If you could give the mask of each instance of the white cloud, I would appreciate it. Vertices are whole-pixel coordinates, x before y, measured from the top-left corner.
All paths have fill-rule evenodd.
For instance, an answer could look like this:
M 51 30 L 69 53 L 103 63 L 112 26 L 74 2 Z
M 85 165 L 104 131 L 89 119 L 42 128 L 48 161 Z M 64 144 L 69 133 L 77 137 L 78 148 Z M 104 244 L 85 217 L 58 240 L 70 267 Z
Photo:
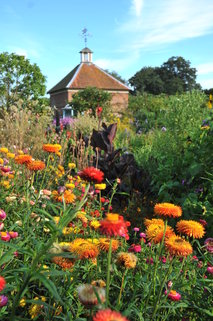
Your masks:
M 196 68 L 199 75 L 204 75 L 206 74 L 213 73 L 213 62 L 209 62 L 211 63 L 206 63 L 198 65 Z
M 160 45 L 172 43 L 187 39 L 205 35 L 213 31 L 213 0 L 207 0 L 198 1 L 190 0 L 160 0 L 162 1 L 150 0 L 138 1 L 134 0 L 130 8 L 130 15 L 127 15 L 127 18 L 125 22 L 119 26 L 119 32 L 122 34 L 126 34 L 127 39 L 129 39 L 128 45 L 130 49 L 142 49 L 147 48 L 152 49 Z M 134 12 L 136 16 L 132 16 Z
M 130 13 L 137 16 L 138 17 L 140 17 L 142 13 L 142 11 L 144 0 L 132 0 L 132 4 L 130 9 Z

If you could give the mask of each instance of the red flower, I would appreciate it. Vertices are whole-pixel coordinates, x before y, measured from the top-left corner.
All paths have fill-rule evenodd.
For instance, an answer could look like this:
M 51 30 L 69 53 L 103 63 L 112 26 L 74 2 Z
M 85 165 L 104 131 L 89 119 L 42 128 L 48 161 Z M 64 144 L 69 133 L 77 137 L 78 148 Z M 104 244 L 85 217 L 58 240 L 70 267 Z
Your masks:
M 79 176 L 83 179 L 89 182 L 100 183 L 103 181 L 104 177 L 104 173 L 100 170 L 94 167 L 87 167 L 78 173 Z
M 127 226 L 129 222 L 125 222 L 123 218 L 124 217 L 117 214 L 113 214 L 109 213 L 106 216 L 106 218 L 104 220 L 100 221 L 100 232 L 108 236 L 122 236 L 126 238 L 128 238 L 128 233 Z
M 6 281 L 5 281 L 4 277 L 0 276 L 0 292 L 4 289 L 6 285 Z
M 106 310 L 101 310 L 97 312 L 95 316 L 93 317 L 93 321 L 128 321 L 128 319 L 127 318 L 122 316 L 119 312 L 115 311 L 113 311 L 110 309 L 104 309 Z
M 99 119 L 101 115 L 103 110 L 102 107 L 98 106 L 96 109 L 96 112 Z

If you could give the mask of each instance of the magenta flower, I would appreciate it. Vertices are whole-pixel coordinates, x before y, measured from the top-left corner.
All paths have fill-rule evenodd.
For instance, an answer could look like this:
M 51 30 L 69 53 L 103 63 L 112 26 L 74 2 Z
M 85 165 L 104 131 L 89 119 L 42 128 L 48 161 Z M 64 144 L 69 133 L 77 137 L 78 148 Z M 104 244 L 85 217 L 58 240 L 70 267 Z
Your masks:
M 147 258 L 146 261 L 147 264 L 151 264 L 151 266 L 154 262 L 153 258 L 149 258 L 151 259 Z
M 213 253 L 213 238 L 207 238 L 204 243 L 205 245 L 206 250 L 210 253 Z
M 8 301 L 8 297 L 4 295 L 0 295 L 0 307 L 2 307 L 6 305 L 7 305 Z
M 137 253 L 141 252 L 141 245 L 138 245 L 132 244 L 128 250 L 128 252 L 133 252 Z
M 1 208 L 0 210 L 0 220 L 5 220 L 6 216 L 6 214 Z

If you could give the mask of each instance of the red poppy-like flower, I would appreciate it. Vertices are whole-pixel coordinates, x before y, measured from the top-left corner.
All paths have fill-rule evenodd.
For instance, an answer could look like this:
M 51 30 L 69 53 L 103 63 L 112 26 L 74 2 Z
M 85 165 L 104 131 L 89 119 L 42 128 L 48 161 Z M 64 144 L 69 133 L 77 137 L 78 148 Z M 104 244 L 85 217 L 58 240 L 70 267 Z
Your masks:
M 123 216 L 121 216 L 118 214 L 114 214 L 108 213 L 106 216 L 106 218 L 104 220 L 100 221 L 100 232 L 108 236 L 119 236 L 128 237 L 128 232 L 127 227 L 129 224 L 129 222 L 124 221 Z
M 103 110 L 102 107 L 98 106 L 96 109 L 96 111 L 98 118 L 100 118 Z
M 6 285 L 6 281 L 5 281 L 4 277 L 0 276 L 0 292 L 4 289 Z
M 179 294 L 177 291 L 173 290 L 171 290 L 168 295 L 168 299 L 169 298 L 173 301 L 179 301 L 181 298 L 180 292 Z M 165 291 L 165 295 L 167 295 L 167 291 Z
M 97 312 L 95 316 L 93 316 L 93 321 L 128 321 L 128 319 L 120 314 L 120 313 L 116 311 L 112 311 L 111 309 L 104 309 L 106 310 L 101 310 Z
M 104 173 L 100 170 L 94 167 L 87 167 L 78 173 L 79 176 L 83 179 L 89 182 L 100 183 L 103 181 L 104 177 Z

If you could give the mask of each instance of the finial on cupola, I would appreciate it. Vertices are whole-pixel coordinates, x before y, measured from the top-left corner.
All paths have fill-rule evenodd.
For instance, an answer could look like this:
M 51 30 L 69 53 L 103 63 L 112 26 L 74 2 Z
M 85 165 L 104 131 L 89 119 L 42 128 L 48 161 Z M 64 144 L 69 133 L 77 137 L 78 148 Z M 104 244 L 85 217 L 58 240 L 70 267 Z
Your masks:
M 87 40 L 89 36 L 90 38 L 91 34 L 88 33 L 88 29 L 87 28 L 83 28 L 85 29 L 82 29 L 81 36 L 84 38 L 85 48 L 80 51 L 81 57 L 81 63 L 91 63 L 92 61 L 92 53 L 93 53 L 87 46 Z

